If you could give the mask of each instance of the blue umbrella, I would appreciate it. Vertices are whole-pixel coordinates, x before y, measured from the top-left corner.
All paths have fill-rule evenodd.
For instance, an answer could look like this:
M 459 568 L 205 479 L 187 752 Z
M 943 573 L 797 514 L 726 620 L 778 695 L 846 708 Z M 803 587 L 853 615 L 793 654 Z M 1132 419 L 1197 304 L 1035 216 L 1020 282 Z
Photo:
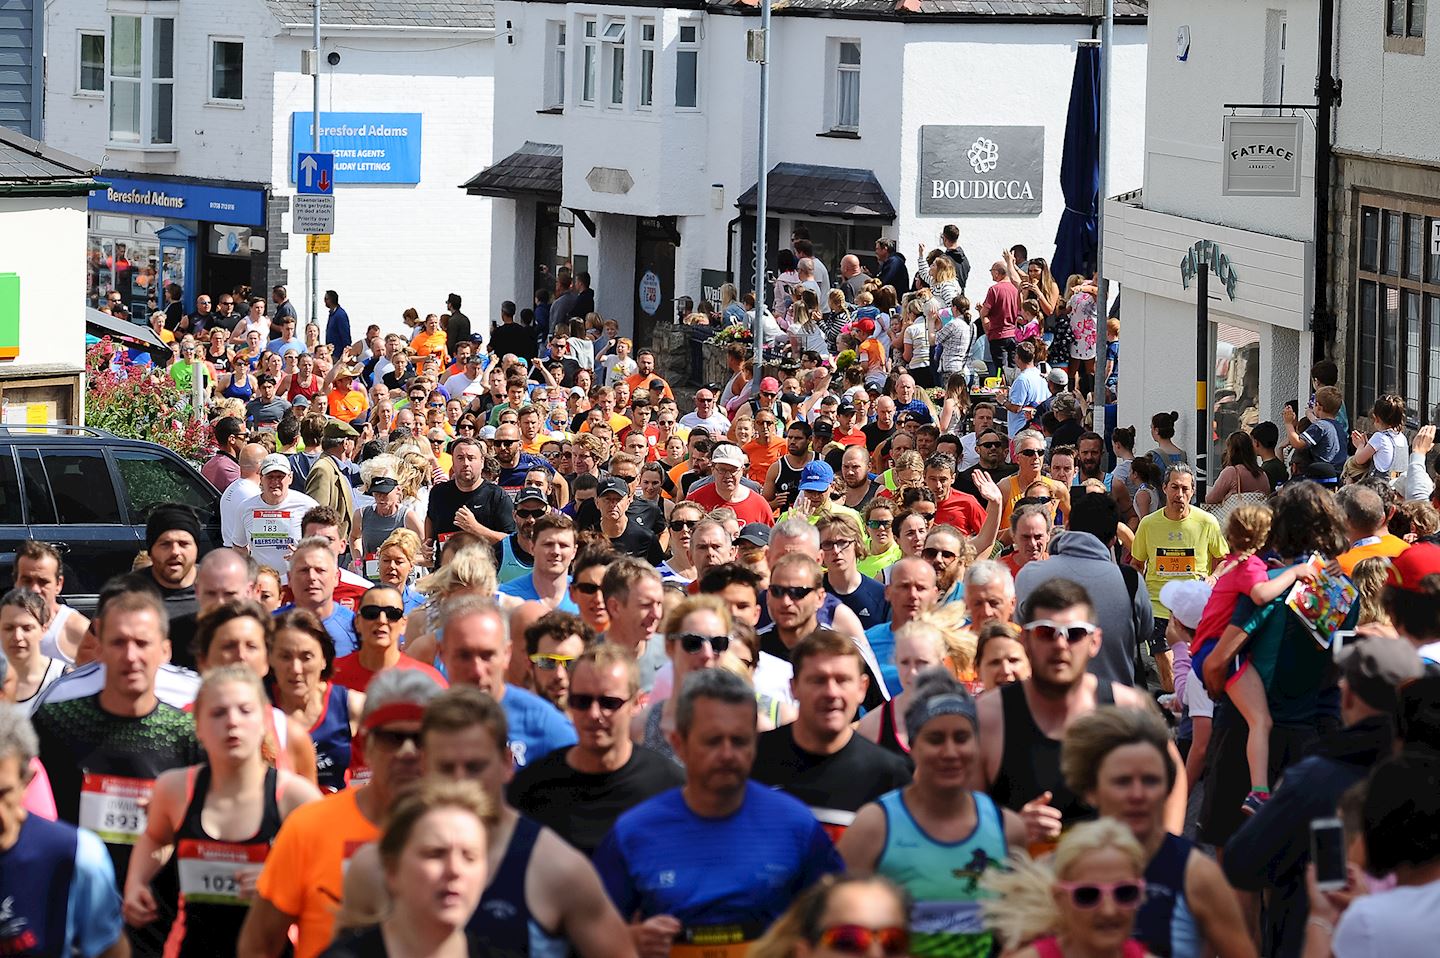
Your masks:
M 1062 287 L 1070 274 L 1092 275 L 1096 264 L 1099 179 L 1100 107 L 1100 50 L 1097 45 L 1085 44 L 1078 47 L 1067 119 L 1060 173 L 1060 181 L 1065 204 L 1060 220 L 1055 242 L 1056 248 L 1052 263 L 1052 273 Z

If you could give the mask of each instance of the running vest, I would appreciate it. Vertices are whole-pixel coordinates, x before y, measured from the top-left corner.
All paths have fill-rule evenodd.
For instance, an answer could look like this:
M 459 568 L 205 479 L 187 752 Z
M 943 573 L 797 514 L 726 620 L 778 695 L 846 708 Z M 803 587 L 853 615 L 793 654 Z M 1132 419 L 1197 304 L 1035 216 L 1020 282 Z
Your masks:
M 902 789 L 886 793 L 878 802 L 886 818 L 886 840 L 876 864 L 876 872 L 904 887 L 913 902 L 911 914 L 912 954 L 918 958 L 986 958 L 994 946 L 993 934 L 985 928 L 980 902 L 987 897 L 978 884 L 987 869 L 1003 867 L 1008 854 L 1002 812 L 985 793 L 971 792 L 978 822 L 969 836 L 956 843 L 939 842 L 926 833 L 907 808 Z
M 910 750 L 906 745 L 900 742 L 894 714 L 895 699 L 887 699 L 881 707 L 881 719 L 877 742 L 882 748 L 902 756 L 913 766 Z
M 796 491 L 799 485 L 802 469 L 796 469 L 790 466 L 786 455 L 782 455 L 777 461 L 780 465 L 776 476 L 775 493 L 785 495 L 783 508 L 787 508 L 793 503 Z
M 57 956 L 65 953 L 70 890 L 75 872 L 77 833 L 73 826 L 46 820 L 31 813 L 21 825 L 18 839 L 14 847 L 0 853 L 0 930 L 0 956 Z
M 74 609 L 62 604 L 58 608 L 41 637 L 40 650 L 43 655 L 62 662 L 66 665 L 74 666 L 73 657 L 67 655 L 60 649 L 59 638 L 69 617 L 74 613 Z
M 261 822 L 254 836 L 241 841 L 218 841 L 205 832 L 201 818 L 211 778 L 208 764 L 189 769 L 191 797 L 183 819 L 174 836 L 181 896 L 180 911 L 165 945 L 164 958 L 205 958 L 233 952 L 251 901 L 240 896 L 237 871 L 249 871 L 258 876 L 282 821 L 277 797 L 278 771 L 268 767 L 262 787 L 264 800 Z
M 19 706 L 28 716 L 38 704 L 42 693 L 57 679 L 63 675 L 65 666 L 63 660 L 56 658 L 51 658 L 34 692 L 28 697 L 24 699 L 17 699 L 14 704 Z M 0 955 L 5 954 L 1 950 Z
M 466 933 L 473 953 L 498 958 L 565 958 L 569 952 L 568 941 L 551 935 L 538 925 L 531 915 L 525 895 L 526 877 L 533 852 L 543 826 L 521 815 L 517 820 L 505 853 L 466 927 Z
M 1146 950 L 1159 958 L 1200 958 L 1202 935 L 1185 897 L 1185 872 L 1194 844 L 1183 838 L 1167 833 L 1160 848 L 1148 864 L 1144 876 L 1146 885 L 1144 902 L 1137 912 L 1132 937 L 1144 945 Z
M 1094 811 L 1067 787 L 1060 771 L 1061 741 L 1047 737 L 1036 725 L 1024 693 L 1023 683 L 1018 682 L 1002 687 L 1001 698 L 1005 735 L 1001 763 L 988 793 L 1000 805 L 1018 813 L 1026 803 L 1048 791 L 1052 793 L 1051 805 L 1061 811 L 1064 827 L 1094 817 Z M 1100 679 L 1095 692 L 1096 707 L 1115 704 L 1111 682 Z
M 346 788 L 346 774 L 350 766 L 352 741 L 349 709 L 348 688 L 332 684 L 327 688 L 324 698 L 324 707 L 319 718 L 309 731 L 316 753 L 317 777 L 319 786 L 326 792 L 335 792 Z
M 497 584 L 502 585 L 531 573 L 533 569 L 533 564 L 527 564 L 522 561 L 515 550 L 514 545 L 515 533 L 499 542 L 500 559 L 497 569 Z

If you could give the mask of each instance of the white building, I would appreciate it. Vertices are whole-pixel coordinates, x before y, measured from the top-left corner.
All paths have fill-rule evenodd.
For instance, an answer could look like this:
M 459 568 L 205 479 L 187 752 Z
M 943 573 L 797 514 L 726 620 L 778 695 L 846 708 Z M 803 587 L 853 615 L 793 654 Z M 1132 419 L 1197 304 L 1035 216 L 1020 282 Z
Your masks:
M 1181 412 L 1176 443 L 1195 453 L 1198 435 L 1196 397 L 1198 338 L 1197 285 L 1191 273 L 1202 251 L 1213 264 L 1204 363 L 1212 428 L 1221 441 L 1240 424 L 1280 419 L 1281 405 L 1307 389 L 1312 347 L 1310 331 L 1315 140 L 1312 112 L 1251 108 L 1261 104 L 1314 103 L 1318 24 L 1317 0 L 1277 0 L 1273 2 L 1151 0 L 1143 190 L 1107 201 L 1104 264 L 1107 277 L 1121 286 L 1122 322 L 1118 423 L 1138 427 L 1140 453 L 1148 451 L 1150 418 L 1156 412 Z M 1228 196 L 1224 180 L 1226 114 L 1271 121 L 1266 129 L 1234 125 L 1229 149 L 1240 158 L 1232 167 Z M 1290 195 L 1275 195 L 1275 181 L 1289 176 Z M 1299 127 L 1301 148 L 1278 146 Z
M 1436 423 L 1440 392 L 1440 138 L 1440 101 L 1433 93 L 1440 85 L 1440 64 L 1425 56 L 1427 43 L 1440 42 L 1440 14 L 1434 5 L 1390 1 L 1360 9 L 1340 3 L 1336 26 L 1336 74 L 1344 80 L 1343 99 L 1336 112 L 1333 217 L 1332 302 L 1341 324 L 1335 348 L 1353 417 L 1367 416 L 1376 394 L 1395 392 L 1406 397 L 1412 415 L 1422 423 Z
M 46 141 L 69 152 L 105 157 L 104 179 L 113 185 L 90 200 L 90 300 L 112 286 L 120 288 L 137 314 L 163 283 L 179 282 L 191 307 L 197 293 L 227 293 L 241 283 L 266 296 L 272 284 L 286 284 L 301 317 L 308 315 L 309 287 L 304 236 L 292 235 L 295 152 L 310 149 L 311 76 L 301 74 L 302 51 L 312 46 L 311 0 L 235 0 L 195 3 L 172 0 L 67 0 L 47 5 Z M 487 298 L 488 206 L 464 201 L 455 186 L 490 158 L 494 30 L 489 0 L 323 0 L 321 52 L 322 151 L 337 153 L 335 233 L 330 253 L 319 256 L 319 288 L 339 290 L 358 337 L 368 322 L 397 329 L 405 307 L 439 313 L 450 291 L 478 304 Z
M 81 297 L 85 280 L 83 258 L 86 229 L 86 198 L 95 186 L 98 163 L 68 155 L 8 129 L 0 128 L 0 279 L 0 421 L 7 425 L 40 422 L 77 424 L 83 422 L 82 375 L 84 371 L 86 308 Z
M 758 65 L 746 61 L 746 31 L 759 26 L 754 4 L 718 2 L 680 5 L 499 0 L 495 17 L 505 35 L 496 52 L 495 164 L 468 182 L 470 193 L 494 197 L 491 298 L 526 304 L 562 262 L 592 273 L 598 310 L 646 343 L 655 321 L 670 321 L 677 296 L 708 297 L 729 277 L 743 289 L 753 286 L 754 189 L 757 179 Z M 770 255 L 795 226 L 805 226 L 835 280 L 840 257 L 851 251 L 873 266 L 875 239 L 892 236 L 914 270 L 917 244 L 935 245 L 942 226 L 955 222 L 973 266 L 967 293 L 978 302 L 989 285 L 988 265 L 1013 243 L 1049 258 L 1063 204 L 1058 177 L 1077 41 L 1093 37 L 1097 22 L 1086 2 L 919 0 L 790 0 L 776 4 L 771 43 L 768 243 Z M 1145 3 L 1117 2 L 1110 184 L 1138 184 L 1144 120 Z M 987 139 L 998 146 L 997 164 L 966 162 L 967 147 Z M 974 201 L 975 188 L 1000 199 Z

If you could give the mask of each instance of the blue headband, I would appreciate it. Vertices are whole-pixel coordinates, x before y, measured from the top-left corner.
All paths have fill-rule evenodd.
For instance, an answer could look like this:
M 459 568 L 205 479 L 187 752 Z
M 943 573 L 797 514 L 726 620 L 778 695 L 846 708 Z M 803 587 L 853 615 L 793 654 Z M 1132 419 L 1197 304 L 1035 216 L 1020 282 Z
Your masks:
M 911 736 L 917 735 L 925 723 L 937 717 L 948 715 L 959 715 L 969 719 L 978 729 L 978 717 L 974 700 L 968 695 L 957 693 L 946 693 L 931 697 L 905 713 L 906 722 Z

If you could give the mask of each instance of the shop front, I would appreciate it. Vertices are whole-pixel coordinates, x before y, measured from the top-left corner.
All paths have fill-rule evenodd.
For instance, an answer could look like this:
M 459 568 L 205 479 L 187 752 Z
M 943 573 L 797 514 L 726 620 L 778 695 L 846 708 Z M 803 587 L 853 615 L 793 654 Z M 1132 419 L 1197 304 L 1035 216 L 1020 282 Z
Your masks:
M 141 317 L 164 305 L 163 289 L 171 283 L 180 285 L 186 310 L 192 310 L 197 293 L 233 292 L 237 287 L 265 288 L 267 191 L 264 186 L 144 177 L 123 173 L 101 175 L 108 188 L 92 193 L 88 204 L 87 303 L 93 307 L 116 291 L 133 317 Z

